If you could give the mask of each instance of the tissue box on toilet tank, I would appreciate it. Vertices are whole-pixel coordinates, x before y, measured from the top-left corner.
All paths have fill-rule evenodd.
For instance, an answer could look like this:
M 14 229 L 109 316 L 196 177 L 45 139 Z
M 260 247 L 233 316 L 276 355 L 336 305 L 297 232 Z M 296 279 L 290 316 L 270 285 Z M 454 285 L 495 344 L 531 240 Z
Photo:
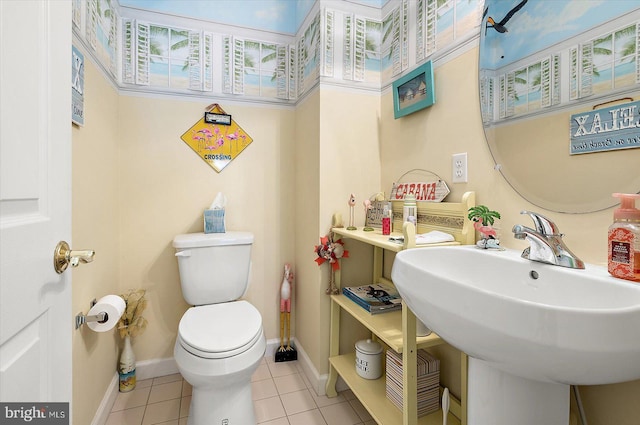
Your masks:
M 204 212 L 204 233 L 225 233 L 225 209 L 205 209 Z

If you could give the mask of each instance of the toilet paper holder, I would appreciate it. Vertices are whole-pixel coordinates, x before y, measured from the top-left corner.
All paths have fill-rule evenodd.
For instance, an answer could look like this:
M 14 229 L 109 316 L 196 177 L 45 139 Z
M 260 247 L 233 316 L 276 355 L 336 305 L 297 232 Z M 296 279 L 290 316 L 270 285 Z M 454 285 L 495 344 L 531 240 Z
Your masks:
M 106 312 L 101 312 L 95 315 L 85 315 L 81 312 L 76 315 L 75 320 L 75 328 L 76 330 L 86 323 L 89 322 L 96 322 L 103 323 L 107 321 L 109 317 Z M 90 308 L 94 306 L 97 302 L 97 300 L 93 299 L 90 304 Z

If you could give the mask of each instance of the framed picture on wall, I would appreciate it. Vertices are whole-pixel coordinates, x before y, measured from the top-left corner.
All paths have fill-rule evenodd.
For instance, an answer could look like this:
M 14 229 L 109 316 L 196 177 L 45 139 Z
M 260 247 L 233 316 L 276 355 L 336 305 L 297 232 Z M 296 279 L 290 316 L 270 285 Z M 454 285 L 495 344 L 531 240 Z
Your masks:
M 428 61 L 415 69 L 406 75 L 393 82 L 394 119 L 405 116 L 434 104 L 435 102 L 435 91 L 432 66 L 432 62 Z

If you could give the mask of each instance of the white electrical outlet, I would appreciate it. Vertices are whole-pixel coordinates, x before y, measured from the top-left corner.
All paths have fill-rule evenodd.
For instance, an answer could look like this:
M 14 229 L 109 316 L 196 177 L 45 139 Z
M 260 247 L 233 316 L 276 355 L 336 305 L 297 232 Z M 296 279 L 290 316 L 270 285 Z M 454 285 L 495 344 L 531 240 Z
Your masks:
M 452 154 L 452 179 L 453 183 L 464 183 L 468 182 L 467 171 L 467 153 Z

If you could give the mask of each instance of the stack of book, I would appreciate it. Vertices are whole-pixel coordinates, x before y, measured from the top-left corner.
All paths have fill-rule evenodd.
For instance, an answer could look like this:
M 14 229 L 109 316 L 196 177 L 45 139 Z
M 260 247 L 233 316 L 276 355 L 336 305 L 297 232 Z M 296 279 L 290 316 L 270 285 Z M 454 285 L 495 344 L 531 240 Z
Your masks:
M 372 314 L 380 313 L 398 310 L 402 308 L 402 300 L 395 287 L 389 285 L 379 284 L 373 284 L 369 285 L 348 287 L 341 288 L 344 295 Z
M 439 384 L 440 361 L 424 350 L 418 350 L 417 355 L 417 412 L 419 417 L 437 411 L 440 407 Z M 388 348 L 386 358 L 386 394 L 388 399 L 402 411 L 403 406 L 403 362 L 402 355 Z

